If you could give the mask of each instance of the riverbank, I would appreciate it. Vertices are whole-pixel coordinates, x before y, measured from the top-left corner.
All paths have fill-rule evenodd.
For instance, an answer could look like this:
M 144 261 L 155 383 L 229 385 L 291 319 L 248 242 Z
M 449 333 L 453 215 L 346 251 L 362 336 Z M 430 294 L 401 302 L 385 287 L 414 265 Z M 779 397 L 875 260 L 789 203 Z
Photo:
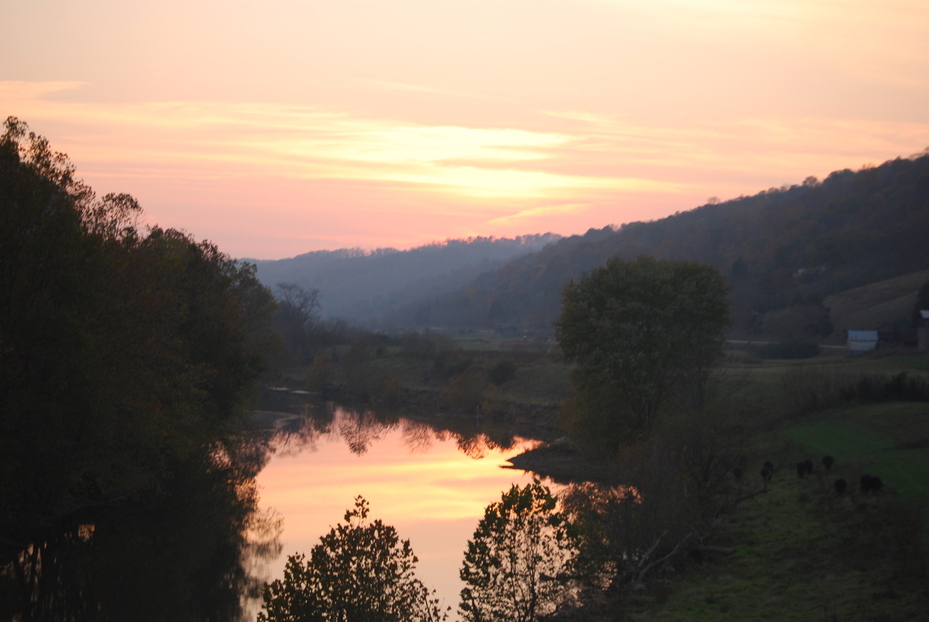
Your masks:
M 857 358 L 825 356 L 803 361 L 770 361 L 733 351 L 719 371 L 719 386 L 738 409 L 746 434 L 744 476 L 739 482 L 730 472 L 730 487 L 742 502 L 730 504 L 713 523 L 703 545 L 684 552 L 679 561 L 611 604 L 627 620 L 681 620 L 836 619 L 867 620 L 926 619 L 929 604 L 925 554 L 929 540 L 929 442 L 929 406 L 923 402 L 864 402 L 857 397 L 839 398 L 836 388 L 863 377 L 927 379 L 926 357 L 891 354 Z M 405 370 L 402 384 L 391 401 L 376 395 L 365 406 L 384 413 L 405 413 L 473 434 L 503 430 L 547 442 L 510 460 L 512 468 L 536 473 L 561 483 L 583 481 L 620 482 L 615 460 L 587 454 L 564 439 L 558 423 L 560 404 L 555 395 L 567 396 L 569 367 L 545 354 L 524 358 L 513 377 L 489 392 L 496 406 L 475 411 L 455 407 L 447 398 L 456 378 L 469 369 L 485 374 L 510 353 L 496 352 L 489 356 L 448 356 L 444 359 L 458 374 L 439 373 L 433 360 L 399 361 L 384 357 L 368 369 L 386 371 Z M 879 494 L 862 493 L 857 483 L 863 473 L 879 474 L 886 485 Z M 814 475 L 798 479 L 795 464 L 809 458 L 815 463 Z M 764 461 L 774 463 L 774 475 L 766 490 L 759 472 Z M 544 387 L 545 399 L 524 399 L 532 387 Z M 827 453 L 837 461 L 829 473 L 818 460 Z M 838 495 L 833 485 L 837 478 L 849 482 L 848 492 Z M 587 619 L 620 619 L 591 612 Z M 489 384 L 481 388 L 481 398 L 486 400 Z
M 586 611 L 587 620 L 773 620 L 794 619 L 857 620 L 929 620 L 929 583 L 926 564 L 929 551 L 929 403 L 898 401 L 893 392 L 926 380 L 926 356 L 892 353 L 856 359 L 831 356 L 803 362 L 763 361 L 739 354 L 729 358 L 719 377 L 747 417 L 741 421 L 748 429 L 742 480 L 729 475 L 734 496 L 742 501 L 728 505 L 713 524 L 708 547 L 694 547 L 661 574 L 631 590 L 611 605 L 613 613 Z M 512 465 L 563 481 L 614 481 L 617 476 L 612 460 L 586 456 L 566 442 L 554 442 L 512 458 Z M 865 473 L 881 476 L 884 486 L 879 493 L 863 492 L 858 481 Z M 809 459 L 815 464 L 812 476 L 797 477 L 796 463 Z M 759 473 L 765 461 L 772 461 L 775 469 L 767 488 Z M 857 384 L 859 393 L 837 398 L 836 387 Z M 820 458 L 830 454 L 836 462 L 828 472 Z M 835 480 L 847 481 L 847 491 L 836 493 Z

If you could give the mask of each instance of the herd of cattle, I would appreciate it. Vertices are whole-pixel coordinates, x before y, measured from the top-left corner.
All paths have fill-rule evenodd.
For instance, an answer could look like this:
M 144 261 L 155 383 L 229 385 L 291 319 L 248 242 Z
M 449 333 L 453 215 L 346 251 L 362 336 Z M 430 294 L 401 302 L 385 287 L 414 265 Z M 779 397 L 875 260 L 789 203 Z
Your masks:
M 860 491 L 865 494 L 881 492 L 884 483 L 879 477 L 864 473 L 859 480 Z M 807 459 L 796 464 L 797 476 L 802 479 L 806 475 L 812 475 L 814 467 L 812 460 Z M 770 461 L 766 461 L 760 472 L 766 490 L 774 472 L 774 466 Z M 845 479 L 836 479 L 833 484 L 837 494 L 841 495 L 848 491 L 849 485 Z M 825 455 L 821 461 L 826 471 L 830 471 L 835 462 L 833 456 Z M 732 470 L 736 479 L 741 480 L 743 473 L 742 468 L 736 467 Z
M 880 492 L 883 486 L 883 482 L 879 477 L 868 474 L 863 474 L 859 481 L 861 492 L 866 494 Z M 798 477 L 802 479 L 806 475 L 811 475 L 813 472 L 813 463 L 810 459 L 797 463 L 796 466 Z M 848 489 L 848 482 L 844 479 L 836 479 L 834 485 L 836 493 L 840 495 L 844 494 Z M 834 458 L 829 455 L 825 455 L 821 461 L 827 472 L 830 471 L 834 463 Z

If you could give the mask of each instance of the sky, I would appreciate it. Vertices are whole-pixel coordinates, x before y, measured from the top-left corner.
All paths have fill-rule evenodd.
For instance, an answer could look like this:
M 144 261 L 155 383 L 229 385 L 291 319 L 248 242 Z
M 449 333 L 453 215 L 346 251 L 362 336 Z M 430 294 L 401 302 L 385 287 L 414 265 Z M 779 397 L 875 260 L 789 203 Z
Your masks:
M 530 0 L 222 0 L 0 0 L 5 27 L 0 43 L 0 116 L 16 116 L 72 158 L 79 175 L 101 194 L 127 191 L 142 203 L 148 224 L 183 229 L 236 257 L 275 259 L 319 249 L 409 247 L 451 238 L 552 232 L 568 235 L 613 224 L 656 219 L 705 204 L 710 197 L 731 198 L 918 153 L 929 147 L 929 4 L 923 0 Z

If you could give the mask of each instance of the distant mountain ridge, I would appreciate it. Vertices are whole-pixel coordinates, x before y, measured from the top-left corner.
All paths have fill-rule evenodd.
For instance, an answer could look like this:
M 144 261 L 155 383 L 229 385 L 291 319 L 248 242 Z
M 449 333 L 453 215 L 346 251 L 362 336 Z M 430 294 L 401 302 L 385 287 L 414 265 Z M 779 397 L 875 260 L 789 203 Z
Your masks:
M 771 189 L 746 197 L 705 205 L 658 220 L 590 230 L 583 235 L 563 237 L 552 234 L 525 236 L 513 239 L 479 238 L 446 241 L 406 251 L 392 249 L 320 251 L 285 260 L 257 262 L 259 279 L 270 286 L 289 281 L 320 290 L 323 312 L 372 328 L 495 326 L 509 324 L 547 332 L 560 311 L 562 287 L 613 257 L 632 259 L 640 255 L 714 263 L 732 284 L 733 335 L 778 338 L 803 334 L 822 340 L 856 317 L 881 324 L 856 328 L 890 330 L 904 327 L 908 320 L 900 304 L 870 315 L 838 302 L 834 319 L 825 301 L 846 300 L 833 295 L 858 287 L 929 269 L 929 152 L 857 171 L 837 170 L 821 182 L 809 176 L 802 184 Z M 892 317 L 899 305 L 901 317 Z
M 562 238 L 558 234 L 546 233 L 520 236 L 513 238 L 479 237 L 448 240 L 401 251 L 393 248 L 385 248 L 368 251 L 355 248 L 330 251 L 316 251 L 281 260 L 243 260 L 256 264 L 260 281 L 273 290 L 281 282 L 294 283 L 308 290 L 316 288 L 320 293 L 321 311 L 324 317 L 340 317 L 359 325 L 381 327 L 381 323 L 399 307 L 458 289 L 480 274 L 494 269 L 513 259 L 539 250 Z
M 834 329 L 824 299 L 830 295 L 881 280 L 929 269 L 929 156 L 925 153 L 909 158 L 900 158 L 854 172 L 848 169 L 834 172 L 821 182 L 810 176 L 801 184 L 763 191 L 755 195 L 706 205 L 659 220 L 591 230 L 581 236 L 570 236 L 480 275 L 456 292 L 449 292 L 399 308 L 389 316 L 393 325 L 480 326 L 510 323 L 547 331 L 560 311 L 560 293 L 565 284 L 615 256 L 631 259 L 643 254 L 664 259 L 686 259 L 714 263 L 732 282 L 733 334 L 778 337 L 803 334 L 818 338 L 827 337 Z M 889 329 L 901 326 L 907 319 L 883 320 L 886 326 L 860 327 Z

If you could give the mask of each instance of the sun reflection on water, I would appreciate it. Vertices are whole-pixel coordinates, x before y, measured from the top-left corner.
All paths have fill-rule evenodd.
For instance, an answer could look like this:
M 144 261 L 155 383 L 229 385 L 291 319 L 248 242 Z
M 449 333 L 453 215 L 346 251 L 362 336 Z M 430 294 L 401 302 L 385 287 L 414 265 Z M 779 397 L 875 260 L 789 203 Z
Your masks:
M 304 416 L 285 416 L 277 419 L 278 434 L 271 459 L 257 478 L 263 509 L 273 509 L 283 515 L 282 556 L 270 565 L 271 578 L 281 578 L 287 554 L 309 551 L 342 517 L 358 494 L 369 500 L 372 516 L 396 527 L 402 539 L 409 539 L 419 560 L 417 575 L 455 610 L 462 585 L 457 576 L 464 550 L 485 509 L 514 483 L 522 485 L 532 480 L 532 474 L 506 468 L 507 459 L 536 445 L 538 441 L 480 431 L 473 423 L 449 419 L 445 428 L 407 418 L 381 416 L 370 410 L 351 411 L 331 405 L 306 409 Z

